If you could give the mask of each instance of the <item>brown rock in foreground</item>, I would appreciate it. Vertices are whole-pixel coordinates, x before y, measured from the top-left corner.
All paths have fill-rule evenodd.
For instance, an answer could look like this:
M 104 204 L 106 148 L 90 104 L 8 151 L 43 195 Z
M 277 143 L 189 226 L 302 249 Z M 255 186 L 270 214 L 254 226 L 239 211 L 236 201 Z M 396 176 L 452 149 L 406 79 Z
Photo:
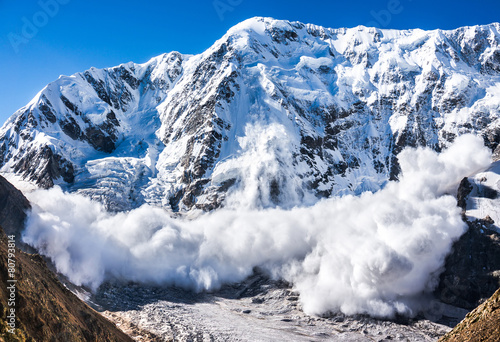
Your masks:
M 489 342 L 496 342 L 500 341 L 500 288 L 493 295 L 492 297 L 468 314 L 462 322 L 458 324 L 455 328 L 440 339 L 439 342 L 456 342 L 460 341 Z
M 0 341 L 52 341 L 56 342 L 63 341 L 133 341 L 126 334 L 119 330 L 116 326 L 84 303 L 61 283 L 39 255 L 23 253 L 18 247 L 28 249 L 20 240 L 26 217 L 26 211 L 30 208 L 30 204 L 21 192 L 0 176 Z M 7 319 L 11 308 L 15 308 L 15 330 L 11 334 Z M 7 235 L 12 235 L 16 246 L 15 250 L 10 249 Z M 12 296 L 9 287 L 15 284 L 15 291 Z M 16 306 L 8 306 L 10 298 Z M 9 258 L 15 262 L 10 262 L 13 267 L 9 269 Z M 14 270 L 13 277 L 9 275 Z M 15 280 L 18 282 L 11 282 L 7 280 Z
M 11 284 L 7 282 L 9 274 L 7 257 L 8 241 L 4 232 L 0 228 L 0 341 L 129 341 L 133 340 L 120 330 L 116 326 L 89 307 L 62 285 L 53 273 L 48 269 L 46 264 L 39 255 L 31 255 L 23 252 L 16 248 L 15 257 L 15 279 L 17 280 L 15 298 L 16 329 L 14 334 L 8 333 L 7 314 L 11 307 L 7 306 L 10 293 L 7 288 Z

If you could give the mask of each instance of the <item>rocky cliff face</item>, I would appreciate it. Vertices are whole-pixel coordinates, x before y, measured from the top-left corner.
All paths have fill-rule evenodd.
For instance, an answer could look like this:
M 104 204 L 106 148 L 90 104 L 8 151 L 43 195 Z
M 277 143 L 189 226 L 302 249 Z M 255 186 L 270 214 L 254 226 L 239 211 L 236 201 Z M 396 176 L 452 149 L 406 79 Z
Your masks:
M 500 336 L 500 288 L 484 303 L 468 314 L 465 319 L 450 332 L 448 333 L 439 340 L 441 342 L 466 341 L 475 341 L 494 342 L 499 340 Z
M 436 290 L 436 294 L 442 302 L 471 310 L 478 306 L 500 287 L 500 234 L 485 227 L 490 225 L 483 221 L 474 221 L 472 222 L 467 222 L 469 227 L 467 232 L 453 245 L 453 249 L 446 259 L 445 269 L 441 275 L 439 285 Z
M 440 277 L 440 281 L 436 294 L 441 301 L 470 310 L 476 307 L 492 295 L 500 286 L 500 213 L 498 209 L 500 205 L 500 162 L 496 161 L 489 168 L 462 180 L 457 193 L 458 204 L 462 209 L 462 217 L 468 226 L 467 232 L 461 236 L 459 240 L 454 243 L 452 251 L 446 258 L 445 269 Z
M 22 193 L 6 180 L 4 177 L 0 176 L 0 226 L 2 226 L 6 234 L 19 236 L 24 228 L 25 221 L 27 217 L 27 212 L 31 207 L 29 202 Z
M 0 164 L 2 172 L 15 172 L 43 187 L 59 184 L 102 201 L 115 210 L 129 209 L 147 203 L 182 211 L 197 208 L 209 210 L 219 206 L 236 185 L 243 185 L 253 176 L 258 190 L 252 205 L 262 207 L 295 205 L 304 201 L 308 192 L 320 197 L 374 190 L 399 174 L 397 155 L 403 147 L 424 145 L 440 150 L 461 134 L 472 132 L 482 136 L 491 150 L 496 150 L 500 141 L 500 24 L 460 28 L 452 31 L 382 30 L 372 28 L 332 29 L 307 24 L 254 17 L 236 26 L 201 55 L 187 56 L 174 52 L 157 57 L 144 64 L 129 63 L 107 69 L 92 69 L 69 77 L 63 76 L 43 89 L 29 104 L 16 112 L 0 131 Z

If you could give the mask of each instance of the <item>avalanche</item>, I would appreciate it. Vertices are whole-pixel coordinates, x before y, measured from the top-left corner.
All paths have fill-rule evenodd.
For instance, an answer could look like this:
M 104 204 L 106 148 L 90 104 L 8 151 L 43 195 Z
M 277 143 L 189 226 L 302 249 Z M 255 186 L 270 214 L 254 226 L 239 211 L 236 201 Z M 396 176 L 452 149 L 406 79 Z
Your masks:
M 346 314 L 365 313 L 377 317 L 392 317 L 396 314 L 415 315 L 425 303 L 420 296 L 433 290 L 437 283 L 436 277 L 452 244 L 466 230 L 455 198 L 446 193 L 455 190 L 463 175 L 472 174 L 490 164 L 490 154 L 479 138 L 465 134 L 441 155 L 429 149 L 405 149 L 400 155 L 402 174 L 400 182 L 389 182 L 385 188 L 373 194 L 367 192 L 358 197 L 350 196 L 327 199 L 308 207 L 260 210 L 247 204 L 256 201 L 255 191 L 270 175 L 255 169 L 273 169 L 264 155 L 256 155 L 253 149 L 245 153 L 241 164 L 246 169 L 245 180 L 228 199 L 229 207 L 191 220 L 173 218 L 164 210 L 146 205 L 126 213 L 110 214 L 101 205 L 80 195 L 64 193 L 58 188 L 33 192 L 28 195 L 34 206 L 23 239 L 53 261 L 59 272 L 65 274 L 74 283 L 88 285 L 95 289 L 105 280 L 117 279 L 181 286 L 199 291 L 218 289 L 222 284 L 243 281 L 257 266 L 278 278 L 285 279 L 294 284 L 306 313 L 321 314 L 330 311 L 341 311 Z M 257 141 L 262 138 L 260 131 L 247 134 Z M 252 159 L 258 166 L 245 162 L 246 157 Z M 297 196 L 291 187 L 290 198 Z

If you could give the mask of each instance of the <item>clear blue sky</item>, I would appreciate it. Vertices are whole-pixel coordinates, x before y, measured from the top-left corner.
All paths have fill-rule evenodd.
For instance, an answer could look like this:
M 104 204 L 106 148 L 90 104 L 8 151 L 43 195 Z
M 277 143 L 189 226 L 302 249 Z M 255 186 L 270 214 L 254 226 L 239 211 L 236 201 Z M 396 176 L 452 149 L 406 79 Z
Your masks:
M 416 28 L 429 29 L 451 29 L 466 25 L 487 24 L 500 21 L 500 0 L 453 1 L 425 0 L 309 0 L 305 1 L 285 0 L 240 0 L 168 1 L 146 0 L 141 2 L 105 0 L 0 0 L 0 125 L 15 111 L 27 103 L 39 90 L 62 74 L 67 75 L 94 67 L 107 67 L 130 61 L 141 63 L 156 55 L 174 50 L 183 53 L 200 53 L 208 47 L 231 27 L 241 21 L 254 16 L 267 16 L 279 19 L 295 20 L 330 27 L 352 27 L 361 25 L 400 29 Z

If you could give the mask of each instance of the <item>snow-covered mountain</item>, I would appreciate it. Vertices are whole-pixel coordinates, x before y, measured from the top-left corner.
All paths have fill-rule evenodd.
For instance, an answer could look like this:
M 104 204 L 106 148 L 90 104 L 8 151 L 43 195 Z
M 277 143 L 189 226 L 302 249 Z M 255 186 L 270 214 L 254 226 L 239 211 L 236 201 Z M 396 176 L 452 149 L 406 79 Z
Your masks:
M 63 76 L 48 85 L 27 105 L 15 113 L 0 130 L 0 164 L 2 172 L 13 172 L 46 188 L 56 184 L 102 201 L 115 210 L 125 210 L 148 203 L 181 211 L 197 208 L 208 210 L 220 206 L 228 195 L 240 205 L 263 207 L 276 206 L 289 207 L 324 197 L 379 189 L 387 180 L 396 178 L 399 171 L 397 156 L 403 147 L 424 145 L 440 150 L 460 135 L 471 132 L 483 136 L 487 145 L 495 152 L 500 142 L 500 24 L 460 28 L 452 31 L 384 30 L 363 27 L 334 29 L 267 18 L 253 18 L 236 25 L 202 54 L 191 56 L 173 52 L 156 57 L 143 64 L 126 63 L 113 68 L 88 70 L 71 76 Z M 235 189 L 248 189 L 244 198 L 234 195 Z

